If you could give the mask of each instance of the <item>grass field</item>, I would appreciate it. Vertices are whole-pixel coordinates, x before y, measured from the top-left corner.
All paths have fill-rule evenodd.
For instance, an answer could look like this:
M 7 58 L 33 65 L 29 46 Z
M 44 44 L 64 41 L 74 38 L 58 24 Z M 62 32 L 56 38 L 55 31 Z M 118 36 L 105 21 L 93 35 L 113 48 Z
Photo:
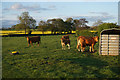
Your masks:
M 62 51 L 60 41 L 61 35 L 55 36 L 41 36 L 41 42 L 40 46 L 35 45 L 35 43 L 33 47 L 28 47 L 28 45 L 25 37 L 3 37 L 2 40 L 2 77 L 5 78 L 120 78 L 118 59 L 119 56 L 102 56 L 98 55 L 98 42 L 95 46 L 95 53 L 89 53 L 88 51 L 88 47 L 86 48 L 86 52 L 78 52 L 76 48 L 76 39 L 75 35 L 71 35 L 70 37 L 71 41 L 71 49 L 69 50 L 67 49 Z M 9 53 L 13 51 L 15 50 L 19 51 L 20 54 L 18 55 L 10 55 Z

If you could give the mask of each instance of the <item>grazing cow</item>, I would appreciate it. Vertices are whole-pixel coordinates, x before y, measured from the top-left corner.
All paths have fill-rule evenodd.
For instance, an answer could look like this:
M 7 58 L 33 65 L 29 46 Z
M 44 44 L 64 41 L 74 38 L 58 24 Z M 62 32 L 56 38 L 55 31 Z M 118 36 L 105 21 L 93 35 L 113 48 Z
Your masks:
M 77 39 L 77 47 L 78 51 L 80 51 L 79 47 L 81 44 L 81 52 L 83 52 L 85 48 L 85 46 L 90 46 L 89 52 L 90 51 L 91 53 L 91 48 L 94 53 L 94 46 L 97 41 L 98 43 L 98 36 L 94 37 L 89 37 L 79 36 Z
M 33 47 L 33 43 L 36 43 L 37 41 L 39 47 L 39 43 L 41 40 L 40 36 L 28 37 L 27 35 L 26 39 L 27 37 L 28 47 L 30 43 Z
M 66 36 L 62 36 L 61 41 L 62 49 L 66 50 L 65 49 L 66 44 L 67 45 L 69 50 L 70 48 L 70 40 L 68 35 L 64 35 Z

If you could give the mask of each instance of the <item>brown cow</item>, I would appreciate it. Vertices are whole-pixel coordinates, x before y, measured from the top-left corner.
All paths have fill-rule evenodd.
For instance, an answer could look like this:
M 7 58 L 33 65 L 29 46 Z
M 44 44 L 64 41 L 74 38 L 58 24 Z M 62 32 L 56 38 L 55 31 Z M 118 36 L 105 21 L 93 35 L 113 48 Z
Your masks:
M 33 47 L 33 43 L 36 43 L 37 41 L 39 47 L 39 42 L 41 42 L 41 40 L 40 36 L 28 37 L 27 35 L 26 39 L 27 37 L 28 47 L 30 43 Z
M 98 36 L 94 37 L 89 37 L 79 36 L 77 39 L 77 47 L 78 51 L 80 51 L 79 47 L 81 44 L 81 52 L 83 52 L 85 48 L 85 46 L 90 46 L 89 52 L 90 51 L 91 53 L 91 48 L 94 53 L 94 46 L 97 41 L 98 43 Z
M 66 36 L 62 36 L 61 41 L 62 49 L 66 50 L 65 49 L 66 44 L 67 45 L 69 50 L 70 48 L 70 40 L 68 35 L 64 35 Z

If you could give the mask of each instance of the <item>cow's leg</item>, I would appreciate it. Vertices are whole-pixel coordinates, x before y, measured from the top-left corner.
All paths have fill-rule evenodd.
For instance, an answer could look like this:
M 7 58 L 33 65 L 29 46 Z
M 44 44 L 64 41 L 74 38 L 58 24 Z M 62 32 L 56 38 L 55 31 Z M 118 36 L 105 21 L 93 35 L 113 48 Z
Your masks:
M 83 47 L 81 45 L 81 52 L 83 52 Z
M 85 51 L 85 47 L 83 47 L 83 53 Z
M 92 47 L 90 46 L 89 52 L 90 51 L 91 52 Z
M 79 50 L 80 52 L 80 50 L 79 46 L 81 45 L 77 45 L 78 52 Z
M 83 44 L 81 44 L 81 52 L 83 52 Z
M 67 44 L 68 48 L 69 50 L 70 48 L 70 44 Z
M 94 53 L 94 44 L 92 44 L 92 50 Z
M 32 45 L 33 48 L 33 44 L 30 40 L 30 44 Z
M 78 39 L 77 48 L 79 52 L 80 50 L 79 45 L 80 47 L 80 41 Z
M 62 46 L 62 50 L 64 46 L 63 47 L 63 43 L 61 44 Z
M 39 47 L 39 43 L 38 41 L 38 45 Z
M 28 46 L 29 48 L 29 44 L 28 42 Z
M 66 47 L 65 48 L 65 44 L 63 47 L 64 51 Z
M 62 49 L 65 50 L 65 45 L 66 44 L 62 43 Z

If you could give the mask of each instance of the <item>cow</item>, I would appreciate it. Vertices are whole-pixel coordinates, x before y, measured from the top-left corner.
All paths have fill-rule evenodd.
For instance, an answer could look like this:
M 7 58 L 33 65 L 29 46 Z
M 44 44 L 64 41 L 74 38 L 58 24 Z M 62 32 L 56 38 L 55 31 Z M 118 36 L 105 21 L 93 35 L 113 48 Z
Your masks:
M 98 36 L 92 37 L 79 36 L 77 39 L 77 47 L 78 51 L 80 51 L 79 47 L 81 44 L 81 52 L 83 52 L 84 51 L 86 46 L 90 46 L 90 47 L 89 51 L 92 52 L 93 51 L 94 53 L 94 46 L 97 41 L 98 43 Z
M 68 35 L 64 35 L 66 36 L 62 36 L 61 41 L 62 49 L 66 50 L 65 49 L 66 44 L 67 45 L 69 50 L 70 48 L 70 40 Z
M 40 36 L 28 37 L 27 35 L 26 39 L 27 37 L 28 47 L 30 43 L 33 47 L 33 43 L 36 43 L 37 41 L 39 47 L 39 42 L 41 42 L 41 40 Z

